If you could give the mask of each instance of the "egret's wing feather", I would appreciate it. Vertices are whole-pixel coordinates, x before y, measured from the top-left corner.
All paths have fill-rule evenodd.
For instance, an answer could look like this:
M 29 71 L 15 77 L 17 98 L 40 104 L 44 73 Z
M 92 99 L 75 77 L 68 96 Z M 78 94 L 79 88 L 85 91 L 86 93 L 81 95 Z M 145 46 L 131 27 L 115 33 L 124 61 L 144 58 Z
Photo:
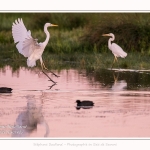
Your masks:
M 30 38 L 26 38 L 23 42 L 23 44 L 22 51 L 25 57 L 29 57 L 34 51 L 40 49 L 40 45 L 38 44 L 36 39 Z
M 15 43 L 22 41 L 24 41 L 24 40 L 27 36 L 28 35 L 29 35 L 25 26 L 22 20 L 23 19 L 19 19 L 14 21 L 16 22 L 14 24 L 13 22 L 12 29 L 12 33 L 14 40 Z
M 15 43 L 17 43 L 16 46 L 19 52 L 20 53 L 26 57 L 29 57 L 32 52 L 30 52 L 34 50 L 30 49 L 27 49 L 23 50 L 23 42 L 27 39 L 33 39 L 31 35 L 31 31 L 29 30 L 28 32 L 27 30 L 22 20 L 23 19 L 18 19 L 17 21 L 16 19 L 12 26 L 12 35 Z
M 127 53 L 123 51 L 123 50 L 120 46 L 115 43 L 112 43 L 111 48 L 112 53 L 116 56 L 119 57 L 125 58 L 127 55 Z
M 24 54 L 28 57 L 27 61 L 27 65 L 30 67 L 32 67 L 36 66 L 36 60 L 40 59 L 43 51 L 42 48 L 41 44 L 40 43 L 38 44 L 36 39 L 30 38 L 28 39 L 26 39 L 23 43 L 23 50 Z M 28 51 L 27 55 L 26 52 L 26 51 Z

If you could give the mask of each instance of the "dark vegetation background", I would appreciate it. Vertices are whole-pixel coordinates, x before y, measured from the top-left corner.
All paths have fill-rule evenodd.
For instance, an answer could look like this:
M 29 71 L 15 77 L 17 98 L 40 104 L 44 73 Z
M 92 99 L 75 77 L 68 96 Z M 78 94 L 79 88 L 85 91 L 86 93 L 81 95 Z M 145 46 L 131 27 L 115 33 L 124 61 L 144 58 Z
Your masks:
M 135 68 L 144 68 L 149 65 L 149 61 L 150 49 L 150 13 L 0 13 L 0 60 L 5 59 L 5 60 L 10 59 L 17 60 L 22 59 L 27 60 L 20 54 L 19 54 L 15 46 L 12 36 L 12 23 L 18 18 L 22 18 L 27 29 L 30 30 L 33 37 L 38 39 L 39 43 L 45 41 L 44 24 L 48 22 L 58 25 L 58 27 L 52 27 L 48 29 L 51 35 L 50 40 L 43 54 L 46 60 L 52 65 L 56 59 L 61 60 L 64 62 L 70 61 L 74 62 L 75 61 L 82 65 L 91 66 L 94 68 L 103 67 L 106 65 L 110 66 L 114 57 L 108 49 L 108 37 L 102 37 L 102 34 L 107 33 L 114 33 L 116 38 L 114 42 L 121 46 L 128 54 L 127 58 L 120 61 L 122 67 L 126 68 L 130 68 L 135 66 Z M 63 62 L 58 62 L 59 64 Z
M 123 49 L 128 52 L 135 51 L 141 52 L 150 50 L 150 13 L 0 13 L 0 44 L 2 48 L 2 45 L 14 43 L 11 34 L 11 29 L 13 21 L 18 18 L 22 18 L 26 27 L 31 30 L 33 36 L 34 36 L 40 40 L 44 40 L 45 36 L 43 32 L 43 27 L 46 22 L 50 22 L 59 25 L 58 28 L 49 29 L 50 32 L 52 32 L 51 37 L 52 42 L 56 42 L 59 46 L 58 41 L 62 44 L 61 45 L 65 44 L 66 40 L 70 41 L 71 47 L 71 53 L 77 50 L 82 51 L 85 47 L 87 51 L 92 51 L 94 49 L 100 52 L 107 48 L 107 42 L 108 38 L 105 38 L 101 36 L 104 33 L 114 33 L 116 37 L 115 42 L 122 46 Z M 61 51 L 70 52 L 69 46 L 62 46 Z M 48 45 L 52 52 L 57 52 L 57 45 L 54 49 L 50 43 Z M 73 34 L 73 36 L 76 36 L 76 40 L 71 42 L 71 37 L 67 34 Z M 74 44 L 72 43 L 77 42 Z

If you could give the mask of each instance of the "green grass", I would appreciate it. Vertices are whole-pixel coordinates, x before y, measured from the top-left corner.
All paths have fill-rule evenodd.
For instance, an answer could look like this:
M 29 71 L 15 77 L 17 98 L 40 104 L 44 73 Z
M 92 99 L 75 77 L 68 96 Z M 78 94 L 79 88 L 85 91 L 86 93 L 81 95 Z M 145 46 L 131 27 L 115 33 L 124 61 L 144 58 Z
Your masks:
M 43 55 L 43 59 L 45 63 L 46 66 L 50 69 L 56 69 L 60 70 L 66 68 L 74 68 L 87 69 L 91 69 L 94 71 L 96 71 L 100 69 L 104 69 L 111 68 L 114 58 L 113 54 L 109 51 L 106 53 L 84 53 L 78 52 L 71 54 L 72 53 L 67 54 L 63 53 L 58 54 L 52 53 L 51 54 L 47 51 L 45 51 Z M 129 55 L 125 58 L 118 58 L 118 63 L 115 63 L 113 67 L 114 68 L 131 69 L 135 69 L 139 70 L 144 69 L 150 69 L 150 59 L 148 55 L 143 54 L 136 52 L 132 52 L 127 54 Z M 22 55 L 17 53 L 12 56 L 14 58 L 1 59 L 1 65 L 0 67 L 4 67 L 5 65 L 9 65 L 13 67 L 14 68 L 21 66 L 27 67 L 26 60 Z M 37 63 L 37 67 L 41 68 L 40 64 L 40 62 L 38 59 Z
M 44 23 L 49 22 L 60 25 L 56 28 L 57 27 L 48 29 L 51 33 L 52 39 L 51 37 L 52 42 L 49 46 L 53 52 L 63 52 L 65 53 L 74 52 L 78 50 L 85 50 L 93 53 L 93 48 L 99 52 L 106 51 L 108 38 L 100 36 L 104 33 L 114 33 L 116 37 L 115 42 L 119 44 L 125 51 L 130 52 L 138 51 L 139 52 L 150 52 L 150 13 L 0 13 L 0 22 L 1 20 L 0 28 L 0 44 L 8 44 L 13 42 L 11 34 L 12 23 L 15 19 L 19 18 L 23 18 L 24 23 L 28 30 L 31 30 L 33 37 L 37 38 L 41 41 L 45 40 L 45 35 L 43 31 Z
M 46 22 L 49 22 L 60 25 L 57 27 L 53 27 L 48 29 L 51 35 L 50 40 L 44 52 L 43 57 L 47 66 L 52 69 L 57 68 L 57 69 L 73 67 L 86 68 L 97 70 L 100 68 L 110 68 L 114 59 L 113 55 L 110 50 L 108 50 L 107 44 L 108 38 L 100 36 L 104 33 L 114 33 L 116 37 L 115 42 L 123 48 L 128 54 L 128 55 L 125 59 L 119 58 L 119 68 L 138 69 L 149 69 L 150 59 L 150 14 L 148 13 L 0 13 L 0 55 L 1 67 L 7 64 L 14 66 L 17 68 L 21 65 L 26 66 L 26 58 L 19 54 L 16 48 L 13 40 L 11 31 L 12 23 L 15 19 L 19 18 L 23 18 L 24 23 L 28 30 L 31 30 L 33 37 L 38 39 L 39 42 L 43 42 L 45 39 L 45 34 L 43 31 L 43 27 Z M 116 63 L 113 67 L 118 67 Z

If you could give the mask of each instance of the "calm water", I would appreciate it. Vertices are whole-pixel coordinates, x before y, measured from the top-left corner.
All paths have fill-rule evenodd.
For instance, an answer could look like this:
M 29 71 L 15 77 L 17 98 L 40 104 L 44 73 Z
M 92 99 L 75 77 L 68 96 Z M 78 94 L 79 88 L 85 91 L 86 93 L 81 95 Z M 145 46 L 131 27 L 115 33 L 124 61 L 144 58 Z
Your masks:
M 57 78 L 49 74 L 52 79 L 57 82 L 56 86 L 51 83 L 45 75 L 35 70 L 30 70 L 22 68 L 14 73 L 9 66 L 8 66 L 0 70 L 0 87 L 10 87 L 13 89 L 12 93 L 0 94 L 0 137 L 54 137 L 58 138 L 63 137 L 118 137 L 150 137 L 150 71 L 122 70 L 101 70 L 97 73 L 90 71 L 71 69 L 69 70 L 53 71 L 61 77 Z M 76 104 L 75 102 L 77 99 L 82 100 L 90 100 L 94 102 L 94 106 L 89 109 L 76 109 Z

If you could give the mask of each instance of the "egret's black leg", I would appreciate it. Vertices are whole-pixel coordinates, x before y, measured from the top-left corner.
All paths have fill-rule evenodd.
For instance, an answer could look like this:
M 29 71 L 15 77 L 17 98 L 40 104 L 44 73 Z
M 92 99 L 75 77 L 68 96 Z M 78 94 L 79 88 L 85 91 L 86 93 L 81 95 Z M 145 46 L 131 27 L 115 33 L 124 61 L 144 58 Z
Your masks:
M 42 69 L 42 71 L 50 80 L 51 81 L 56 84 L 55 80 L 54 82 Z
M 42 65 L 44 69 L 45 69 L 54 75 L 54 76 L 59 77 L 58 75 L 57 75 L 53 72 L 49 70 L 45 67 L 44 62 L 42 62 Z
M 116 58 L 114 58 L 113 63 L 111 68 L 111 70 L 115 62 Z
M 49 70 L 48 71 L 54 75 L 56 77 L 61 77 L 57 75 L 53 72 Z
M 53 89 L 51 88 L 57 84 L 55 83 L 53 84 L 50 86 L 49 85 L 49 89 Z
M 46 68 L 42 59 L 42 58 L 41 56 L 40 61 L 42 69 L 43 72 L 44 69 L 48 71 L 57 77 L 60 77 L 54 73 L 51 71 L 50 71 Z
M 119 63 L 117 57 L 115 57 L 116 61 L 118 65 L 118 69 L 119 67 Z

